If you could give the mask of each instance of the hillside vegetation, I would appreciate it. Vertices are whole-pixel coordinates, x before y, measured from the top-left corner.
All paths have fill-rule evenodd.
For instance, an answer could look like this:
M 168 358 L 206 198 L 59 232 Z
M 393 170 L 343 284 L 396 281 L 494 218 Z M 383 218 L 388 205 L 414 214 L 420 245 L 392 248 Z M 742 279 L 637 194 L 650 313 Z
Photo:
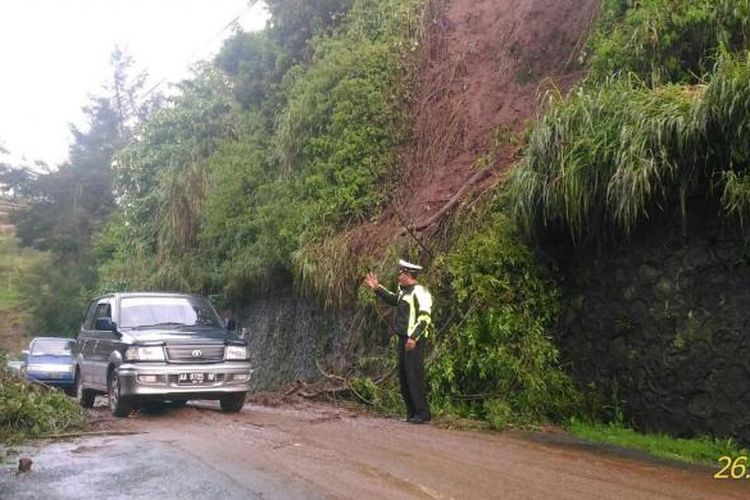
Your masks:
M 27 196 L 36 208 L 18 219 L 25 244 L 54 251 L 53 262 L 74 261 L 73 267 L 52 267 L 51 276 L 69 288 L 68 311 L 95 292 L 134 289 L 167 289 L 209 293 L 223 308 L 241 307 L 262 296 L 290 289 L 336 314 L 352 318 L 351 341 L 363 343 L 385 328 L 382 311 L 359 282 L 368 269 L 388 278 L 399 255 L 428 264 L 425 280 L 436 297 L 438 326 L 429 365 L 434 413 L 485 419 L 494 429 L 612 411 L 604 402 L 586 401 L 562 364 L 552 336 L 561 315 L 563 290 L 554 267 L 538 251 L 534 237 L 558 234 L 582 244 L 624 237 L 662 210 L 685 209 L 690 195 L 714 197 L 721 212 L 743 224 L 750 208 L 750 180 L 747 176 L 750 99 L 750 0 L 620 0 L 590 1 L 484 0 L 480 2 L 432 0 L 268 0 L 272 18 L 264 32 L 233 34 L 215 59 L 198 66 L 194 77 L 179 84 L 177 95 L 143 110 L 117 108 L 112 98 L 95 101 L 89 131 L 79 133 L 69 162 L 54 181 L 91 167 L 98 182 L 69 199 L 37 182 Z M 398 408 L 394 382 L 386 376 L 390 359 L 348 360 L 359 396 L 381 411 L 392 412 Z M 77 215 L 50 222 L 55 238 L 49 241 L 27 228 L 50 219 L 49 212 Z M 126 79 L 122 63 L 119 82 L 133 94 L 139 85 Z M 101 187 L 114 182 L 114 195 Z
M 561 229 L 581 243 L 630 233 L 638 223 L 678 205 L 684 214 L 688 196 L 702 193 L 717 198 L 721 213 L 737 217 L 741 223 L 748 212 L 748 130 L 750 115 L 750 65 L 746 49 L 750 43 L 750 3 L 746 1 L 703 2 L 650 1 L 626 11 L 620 2 L 605 12 L 606 21 L 591 40 L 592 72 L 585 83 L 566 97 L 552 90 L 545 98 L 546 113 L 530 135 L 529 144 L 509 186 L 516 213 L 524 226 L 532 230 Z
M 27 338 L 24 334 L 26 321 L 25 310 L 22 300 L 22 291 L 27 277 L 32 267 L 44 259 L 44 255 L 30 249 L 22 248 L 18 245 L 10 219 L 9 214 L 17 205 L 0 199 L 0 253 L 0 273 L 3 277 L 0 287 L 0 324 L 3 328 L 0 332 L 0 349 L 17 354 L 27 345 Z

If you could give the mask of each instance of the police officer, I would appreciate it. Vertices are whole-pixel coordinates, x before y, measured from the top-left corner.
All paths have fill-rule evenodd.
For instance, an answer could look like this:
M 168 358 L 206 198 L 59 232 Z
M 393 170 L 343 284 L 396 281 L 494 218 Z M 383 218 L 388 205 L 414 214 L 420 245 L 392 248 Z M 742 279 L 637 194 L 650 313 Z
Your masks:
M 427 399 L 427 388 L 424 370 L 424 362 L 425 342 L 431 328 L 431 319 L 432 297 L 429 291 L 417 282 L 417 278 L 423 267 L 400 259 L 399 264 L 398 290 L 395 294 L 379 284 L 378 276 L 370 271 L 365 278 L 365 283 L 386 303 L 396 308 L 394 327 L 398 337 L 398 370 L 402 396 L 406 407 L 408 422 L 421 424 L 429 421 L 431 417 Z

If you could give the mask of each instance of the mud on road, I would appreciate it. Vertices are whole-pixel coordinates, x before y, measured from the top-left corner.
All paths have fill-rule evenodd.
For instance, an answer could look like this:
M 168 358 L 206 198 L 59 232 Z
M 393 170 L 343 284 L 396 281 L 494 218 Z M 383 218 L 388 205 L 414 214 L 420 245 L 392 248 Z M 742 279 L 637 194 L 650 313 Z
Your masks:
M 363 415 L 344 408 L 310 404 L 269 407 L 248 404 L 239 415 L 221 414 L 214 403 L 198 402 L 181 409 L 167 409 L 153 414 L 138 414 L 128 419 L 110 419 L 105 409 L 95 409 L 93 417 L 112 431 L 136 431 L 140 434 L 92 437 L 26 447 L 19 452 L 35 460 L 31 472 L 17 476 L 12 463 L 6 463 L 0 479 L 0 498 L 457 498 L 611 498 L 695 498 L 750 498 L 750 482 L 715 481 L 709 469 L 674 466 L 658 462 L 613 455 L 515 433 L 494 434 L 444 429 L 434 425 L 417 426 L 396 420 Z

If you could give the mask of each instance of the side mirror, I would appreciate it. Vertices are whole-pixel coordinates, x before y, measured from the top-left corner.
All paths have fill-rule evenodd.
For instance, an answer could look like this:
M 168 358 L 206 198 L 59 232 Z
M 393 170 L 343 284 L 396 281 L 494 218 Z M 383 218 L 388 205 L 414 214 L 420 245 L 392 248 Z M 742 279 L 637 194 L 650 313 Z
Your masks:
M 25 350 L 23 350 L 22 353 L 23 355 L 28 356 L 29 354 L 29 350 L 27 349 Z
M 236 323 L 234 319 L 228 319 L 226 322 L 226 329 L 229 331 L 235 331 L 237 327 Z
M 94 329 L 101 331 L 109 331 L 116 332 L 117 328 L 116 323 L 109 318 L 97 318 L 95 321 Z

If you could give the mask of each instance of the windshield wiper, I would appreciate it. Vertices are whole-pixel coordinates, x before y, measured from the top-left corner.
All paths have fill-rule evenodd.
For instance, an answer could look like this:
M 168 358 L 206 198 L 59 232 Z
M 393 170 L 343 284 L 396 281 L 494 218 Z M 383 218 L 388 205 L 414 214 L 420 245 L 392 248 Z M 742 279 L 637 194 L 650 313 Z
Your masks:
M 164 322 L 155 324 L 147 325 L 139 325 L 130 328 L 136 329 L 147 328 L 164 327 L 169 326 L 178 327 L 182 327 L 191 326 L 184 323 L 178 322 Z

